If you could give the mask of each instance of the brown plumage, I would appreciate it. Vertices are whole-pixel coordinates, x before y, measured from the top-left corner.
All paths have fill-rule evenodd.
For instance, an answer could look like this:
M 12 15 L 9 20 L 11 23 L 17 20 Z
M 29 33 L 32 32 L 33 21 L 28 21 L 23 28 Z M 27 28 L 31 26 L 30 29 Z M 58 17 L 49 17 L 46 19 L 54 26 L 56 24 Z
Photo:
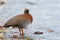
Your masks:
M 28 27 L 26 27 L 27 25 L 32 23 L 33 19 L 30 13 L 29 14 L 29 9 L 25 8 L 24 13 L 25 14 L 21 14 L 14 17 L 7 21 L 3 27 L 9 28 L 8 27 L 12 26 L 13 28 L 16 27 L 18 28 L 21 33 L 22 30 L 22 35 L 24 35 L 23 29 Z

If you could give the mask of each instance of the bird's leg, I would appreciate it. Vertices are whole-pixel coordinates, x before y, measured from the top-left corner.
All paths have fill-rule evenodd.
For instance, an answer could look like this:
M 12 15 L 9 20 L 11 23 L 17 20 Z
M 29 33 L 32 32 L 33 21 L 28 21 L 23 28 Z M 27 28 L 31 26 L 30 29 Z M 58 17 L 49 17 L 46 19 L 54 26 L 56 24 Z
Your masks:
M 22 29 L 21 28 L 19 29 L 20 35 L 22 35 L 21 31 L 22 33 Z
M 22 34 L 21 35 L 22 39 L 24 39 L 24 32 L 22 28 L 21 30 Z
M 24 33 L 23 28 L 20 28 L 19 30 L 20 32 L 20 34 L 23 40 L 24 37 Z
M 22 28 L 22 38 L 24 38 L 24 30 Z

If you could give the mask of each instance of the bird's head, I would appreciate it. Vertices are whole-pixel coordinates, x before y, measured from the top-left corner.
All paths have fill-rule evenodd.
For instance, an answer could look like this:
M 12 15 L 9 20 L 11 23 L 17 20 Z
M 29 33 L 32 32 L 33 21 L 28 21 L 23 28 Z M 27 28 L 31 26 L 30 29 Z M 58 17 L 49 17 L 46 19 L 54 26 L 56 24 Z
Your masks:
M 29 13 L 29 9 L 27 8 L 24 9 L 24 14 L 25 14 Z

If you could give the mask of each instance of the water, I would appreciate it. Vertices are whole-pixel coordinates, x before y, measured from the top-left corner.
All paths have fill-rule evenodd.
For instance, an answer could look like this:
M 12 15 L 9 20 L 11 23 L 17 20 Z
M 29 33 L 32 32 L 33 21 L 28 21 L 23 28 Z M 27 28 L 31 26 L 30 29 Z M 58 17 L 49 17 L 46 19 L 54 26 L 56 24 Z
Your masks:
M 4 25 L 5 22 L 12 17 L 18 14 L 22 14 L 24 9 L 25 8 L 29 8 L 30 9 L 30 13 L 31 13 L 34 19 L 33 18 L 33 22 L 30 27 L 26 30 L 25 35 L 28 36 L 30 36 L 35 39 L 36 38 L 38 40 L 60 40 L 60 0 L 7 0 L 7 2 L 6 3 L 0 11 L 0 25 Z M 32 34 L 36 31 L 41 31 L 44 33 L 41 35 L 36 35 Z M 48 27 L 50 29 L 52 29 L 56 31 L 51 33 L 47 32 L 47 31 Z M 0 7 L 1 9 L 1 5 Z M 29 35 L 27 35 L 27 34 L 28 34 Z

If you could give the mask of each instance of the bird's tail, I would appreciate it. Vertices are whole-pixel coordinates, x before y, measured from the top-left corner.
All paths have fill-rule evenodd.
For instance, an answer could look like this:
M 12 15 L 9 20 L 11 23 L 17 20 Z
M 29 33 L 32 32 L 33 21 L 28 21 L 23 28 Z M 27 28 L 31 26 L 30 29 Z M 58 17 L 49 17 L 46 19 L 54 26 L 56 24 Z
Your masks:
M 9 25 L 5 25 L 2 27 L 8 28 L 11 26 Z

